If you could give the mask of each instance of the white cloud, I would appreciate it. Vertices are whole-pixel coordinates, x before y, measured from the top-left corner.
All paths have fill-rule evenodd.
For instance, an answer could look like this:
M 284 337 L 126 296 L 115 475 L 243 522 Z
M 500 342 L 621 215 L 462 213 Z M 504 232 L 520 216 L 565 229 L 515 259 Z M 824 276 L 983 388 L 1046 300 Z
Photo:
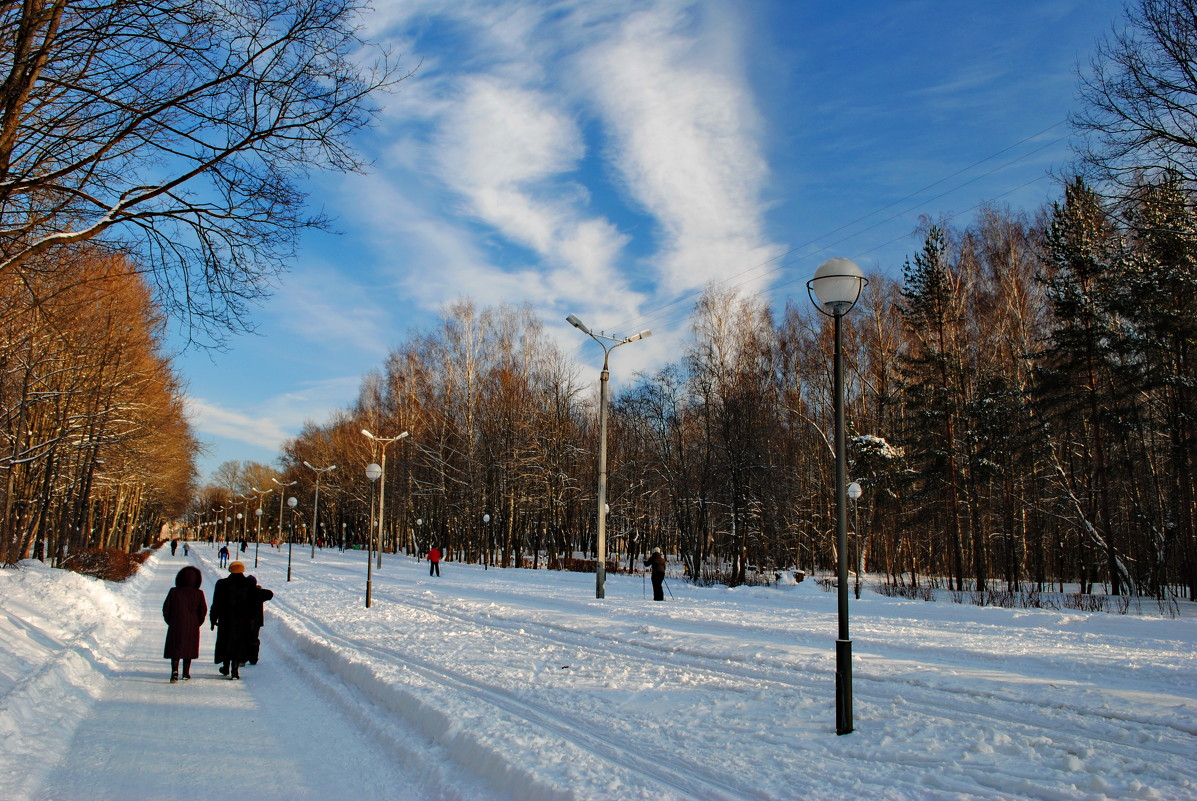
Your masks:
M 282 429 L 276 421 L 267 417 L 253 416 L 220 407 L 195 397 L 188 397 L 187 402 L 187 414 L 196 430 L 201 433 L 225 438 L 272 450 L 278 450 L 283 441 L 292 435 Z
M 302 383 L 298 389 L 256 403 L 254 412 L 219 405 L 206 399 L 190 396 L 186 399 L 187 415 L 195 429 L 200 433 L 240 442 L 278 452 L 285 441 L 297 435 L 306 421 L 326 421 L 333 409 L 345 407 L 356 396 L 361 380 L 361 376 L 341 376 L 322 380 Z
M 656 218 L 664 231 L 664 251 L 659 261 L 667 293 L 692 289 L 765 262 L 780 251 L 762 238 L 764 207 L 759 197 L 769 174 L 758 145 L 760 123 L 742 67 L 737 28 L 719 13 L 700 24 L 685 9 L 666 3 L 625 17 L 617 36 L 595 45 L 581 58 L 582 73 L 593 77 L 591 88 L 615 137 L 610 156 L 622 176 L 626 190 Z
M 743 35 L 733 9 L 718 0 L 527 3 L 458 2 L 452 4 L 391 0 L 380 5 L 387 33 L 413 61 L 423 59 L 421 32 L 437 28 L 436 51 L 390 104 L 384 117 L 385 167 L 358 200 L 376 250 L 407 294 L 427 310 L 466 294 L 484 303 L 529 302 L 551 320 L 569 311 L 614 323 L 639 317 L 650 305 L 765 263 L 781 250 L 763 239 L 761 190 L 769 175 L 758 146 L 760 123 L 743 69 Z M 445 32 L 460 38 L 460 61 L 445 57 Z M 624 208 L 597 207 L 592 190 L 601 187 L 604 204 L 624 200 Z M 752 290 L 765 281 L 741 279 Z

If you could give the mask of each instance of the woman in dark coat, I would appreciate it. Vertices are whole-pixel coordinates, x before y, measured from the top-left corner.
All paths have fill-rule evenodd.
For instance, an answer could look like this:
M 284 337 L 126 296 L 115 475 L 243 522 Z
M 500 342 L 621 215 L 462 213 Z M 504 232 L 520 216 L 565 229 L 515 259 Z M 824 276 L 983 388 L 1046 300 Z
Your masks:
M 220 673 L 234 679 L 240 679 L 239 670 L 240 664 L 248 660 L 252 649 L 253 630 L 252 626 L 254 587 L 245 576 L 243 563 L 236 561 L 229 565 L 229 575 L 215 583 L 212 605 L 209 618 L 214 629 L 218 629 L 214 661 L 221 664 Z
M 168 593 L 163 605 L 163 616 L 168 626 L 163 657 L 171 660 L 171 683 L 179 681 L 179 663 L 182 659 L 182 676 L 184 680 L 190 679 L 190 667 L 192 660 L 199 657 L 200 629 L 205 619 L 208 609 L 205 596 L 201 588 L 202 575 L 199 569 L 189 565 L 179 570 L 176 576 L 175 585 Z

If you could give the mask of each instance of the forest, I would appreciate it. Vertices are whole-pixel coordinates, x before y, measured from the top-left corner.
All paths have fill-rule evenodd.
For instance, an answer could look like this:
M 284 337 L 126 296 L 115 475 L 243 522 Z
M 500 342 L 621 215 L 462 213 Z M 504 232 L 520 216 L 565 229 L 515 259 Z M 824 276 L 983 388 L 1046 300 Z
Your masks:
M 1192 593 L 1195 576 L 1193 402 L 1197 233 L 1189 198 L 1177 178 L 1145 184 L 1114 213 L 1082 179 L 1071 181 L 1061 202 L 1036 217 L 989 207 L 966 229 L 927 221 L 920 249 L 905 262 L 901 283 L 874 274 L 858 306 L 844 318 L 849 474 L 864 490 L 850 516 L 852 565 L 896 587 L 947 586 L 960 591 L 1044 591 L 1065 583 L 1116 594 Z M 316 467 L 339 466 L 322 476 L 316 536 L 328 543 L 364 544 L 378 500 L 363 467 L 380 459 L 379 438 L 411 433 L 388 447 L 383 548 L 421 554 L 434 544 L 456 559 L 506 566 L 567 567 L 577 554 L 594 554 L 598 432 L 593 378 L 549 341 L 531 310 L 459 302 L 447 308 L 438 327 L 418 334 L 392 352 L 379 373 L 365 378 L 358 401 L 323 424 L 311 424 L 284 448 L 281 476 L 302 503 L 282 534 L 310 541 Z M 829 570 L 835 565 L 830 321 L 799 296 L 775 316 L 762 298 L 712 286 L 691 315 L 692 341 L 682 358 L 627 383 L 612 399 L 609 431 L 608 570 L 627 569 L 656 545 L 677 556 L 695 581 L 771 581 L 780 570 Z M 269 467 L 234 464 L 192 511 L 198 523 L 255 488 L 277 490 Z M 278 527 L 278 512 L 266 507 L 264 525 Z

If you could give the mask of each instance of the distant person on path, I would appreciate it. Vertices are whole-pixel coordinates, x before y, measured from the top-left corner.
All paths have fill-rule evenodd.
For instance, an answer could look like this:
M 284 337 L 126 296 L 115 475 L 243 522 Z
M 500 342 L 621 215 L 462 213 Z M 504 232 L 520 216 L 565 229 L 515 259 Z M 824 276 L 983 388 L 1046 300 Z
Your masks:
M 171 555 L 175 556 L 179 542 L 177 538 L 171 539 L 170 545 Z
M 244 554 L 247 550 L 247 541 L 243 539 L 240 543 L 240 552 Z
M 179 681 L 179 663 L 182 659 L 182 680 L 189 680 L 191 661 L 199 657 L 200 629 L 208 611 L 205 595 L 202 590 L 202 573 L 196 566 L 187 565 L 176 574 L 175 585 L 168 593 L 163 605 L 163 616 L 168 626 L 163 657 L 171 660 L 171 684 Z
M 430 576 L 435 575 L 439 578 L 440 574 L 439 564 L 441 559 L 441 552 L 437 547 L 433 546 L 428 553 L 428 559 L 430 566 Z
M 224 567 L 228 564 L 230 553 L 227 545 L 223 545 L 218 552 L 218 562 L 220 567 Z
M 216 582 L 209 618 L 213 629 L 218 629 L 215 647 L 214 661 L 221 665 L 219 672 L 233 679 L 240 679 L 239 666 L 249 659 L 251 648 L 254 587 L 245 576 L 243 563 L 234 560 L 229 566 L 229 575 Z
M 249 575 L 247 579 L 251 586 L 251 626 L 252 634 L 248 659 L 249 665 L 255 665 L 259 662 L 260 642 L 260 631 L 264 624 L 264 603 L 274 598 L 274 592 L 258 586 L 256 577 Z
M 186 558 L 189 554 L 189 547 L 187 542 L 183 542 L 183 553 Z
M 644 563 L 645 567 L 651 567 L 651 580 L 653 588 L 654 597 L 653 601 L 664 601 L 664 595 L 663 584 L 665 575 L 666 561 L 663 555 L 660 547 L 655 547 L 650 556 Z

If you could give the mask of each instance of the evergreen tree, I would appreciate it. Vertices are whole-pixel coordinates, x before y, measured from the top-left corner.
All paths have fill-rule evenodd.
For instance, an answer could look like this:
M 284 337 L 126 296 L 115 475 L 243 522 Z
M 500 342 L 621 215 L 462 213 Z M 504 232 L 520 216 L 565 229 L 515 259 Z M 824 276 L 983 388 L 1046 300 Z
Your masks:
M 937 517 L 944 527 L 950 544 L 957 591 L 964 590 L 964 561 L 960 514 L 960 481 L 957 426 L 960 413 L 961 379 L 958 360 L 960 352 L 957 331 L 961 320 L 959 284 L 948 263 L 948 249 L 944 228 L 932 225 L 927 234 L 922 250 L 905 263 L 901 312 L 914 345 L 904 359 L 904 379 L 909 401 L 907 440 L 910 446 L 907 454 L 919 465 L 920 485 L 916 492 L 932 502 L 942 498 L 942 508 Z

